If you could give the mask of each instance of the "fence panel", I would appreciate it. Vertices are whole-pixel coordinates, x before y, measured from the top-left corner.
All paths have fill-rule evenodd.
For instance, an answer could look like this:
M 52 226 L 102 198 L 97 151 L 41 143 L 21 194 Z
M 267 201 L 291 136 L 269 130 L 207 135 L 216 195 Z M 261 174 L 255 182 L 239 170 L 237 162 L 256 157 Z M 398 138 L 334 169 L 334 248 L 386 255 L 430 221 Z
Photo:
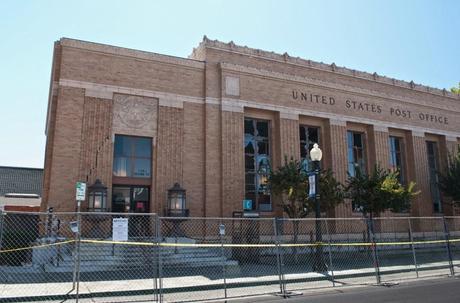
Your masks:
M 460 273 L 460 217 L 445 217 L 449 233 L 449 240 L 451 252 L 453 269 L 456 276 Z
M 448 275 L 450 272 L 450 265 L 446 241 L 446 235 L 444 225 L 443 217 L 422 217 L 418 218 L 411 218 L 412 233 L 413 237 L 415 252 L 417 263 L 418 273 L 420 277 L 443 275 Z
M 156 214 L 74 213 L 35 213 L 1 212 L 0 217 L 0 282 L 2 286 L 1 302 L 13 302 L 31 300 L 73 302 L 78 298 L 81 302 L 127 302 L 139 301 L 178 302 L 204 300 L 215 300 L 245 296 L 280 293 L 286 295 L 314 288 L 399 281 L 418 277 L 450 275 L 459 271 L 460 261 L 460 217 L 394 218 L 377 218 L 372 221 L 360 218 L 295 219 L 255 218 L 159 218 Z M 78 225 L 81 232 L 77 237 Z
M 377 253 L 380 276 L 381 282 L 385 282 L 398 281 L 402 279 L 413 278 L 417 278 L 416 258 L 414 259 L 411 229 L 410 221 L 406 218 L 390 218 L 380 217 L 374 219 L 374 235 L 376 244 L 375 248 Z
M 79 250 L 79 276 L 80 280 L 79 287 L 79 297 L 83 299 L 87 297 L 99 297 L 100 302 L 113 302 L 117 300 L 128 301 L 157 301 L 158 266 L 156 221 L 158 217 L 154 214 L 136 214 L 86 213 L 81 215 L 81 240 Z
M 223 223 L 226 227 L 226 234 L 225 243 L 232 245 L 225 248 L 225 254 L 232 260 L 233 264 L 228 266 L 226 271 L 227 293 L 229 297 L 236 297 L 253 295 L 281 293 L 280 280 L 280 265 L 278 256 L 277 237 L 275 230 L 275 221 L 270 218 L 260 218 L 254 219 L 244 218 L 224 219 Z M 227 226 L 231 228 L 227 231 Z
M 337 286 L 359 284 L 373 284 L 377 282 L 373 246 L 370 244 L 372 239 L 366 220 L 359 218 L 353 218 L 345 219 L 328 219 L 327 223 L 329 234 L 328 236 L 330 244 L 332 266 L 334 277 L 334 284 Z
M 24 301 L 31 297 L 39 297 L 41 301 L 56 300 L 62 300 L 75 295 L 75 286 L 74 279 L 76 238 L 70 228 L 70 222 L 76 221 L 76 214 L 70 214 L 2 212 L 0 216 L 0 284 L 2 284 L 2 294 L 0 301 Z
M 160 218 L 161 234 L 161 262 L 162 284 L 162 292 L 164 300 L 168 302 L 176 302 L 211 299 L 219 299 L 224 297 L 223 275 L 222 268 L 223 261 L 221 248 L 219 244 L 219 219 L 183 218 Z
M 329 287 L 332 280 L 329 265 L 328 249 L 322 244 L 327 236 L 327 230 L 326 221 L 322 220 L 308 219 L 282 219 L 277 221 L 281 239 L 280 248 L 283 264 L 283 275 L 286 286 L 286 290 L 288 293 L 302 290 L 310 288 Z

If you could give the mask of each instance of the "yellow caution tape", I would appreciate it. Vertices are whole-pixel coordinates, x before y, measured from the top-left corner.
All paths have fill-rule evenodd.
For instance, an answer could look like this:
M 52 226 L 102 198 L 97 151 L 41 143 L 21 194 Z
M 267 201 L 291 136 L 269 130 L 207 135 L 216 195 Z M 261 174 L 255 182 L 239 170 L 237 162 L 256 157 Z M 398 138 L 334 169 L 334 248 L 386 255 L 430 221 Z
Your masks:
M 305 247 L 328 246 L 363 246 L 367 247 L 371 246 L 384 246 L 407 245 L 415 245 L 432 244 L 460 242 L 460 239 L 440 240 L 415 241 L 397 242 L 375 242 L 377 243 L 367 242 L 341 243 L 336 243 L 332 242 L 330 243 L 324 242 L 306 243 L 288 244 L 290 243 L 270 244 L 237 244 L 233 243 L 229 244 L 215 243 L 166 243 L 144 242 L 113 241 L 107 240 L 94 240 L 82 239 L 81 242 L 83 243 L 100 244 L 145 246 L 178 247 L 211 248 L 214 247 L 245 248 L 264 248 L 287 247 Z M 40 248 L 55 246 L 76 242 L 78 240 L 68 240 L 65 241 L 47 244 L 26 247 L 4 250 L 0 250 L 0 253 L 5 253 Z
M 19 251 L 27 250 L 37 248 L 41 248 L 55 246 L 61 245 L 69 243 L 76 242 L 76 240 L 67 240 L 69 241 L 65 241 L 53 243 L 40 245 L 33 246 L 20 248 L 10 249 L 5 250 L 1 250 L 0 253 L 5 253 Z

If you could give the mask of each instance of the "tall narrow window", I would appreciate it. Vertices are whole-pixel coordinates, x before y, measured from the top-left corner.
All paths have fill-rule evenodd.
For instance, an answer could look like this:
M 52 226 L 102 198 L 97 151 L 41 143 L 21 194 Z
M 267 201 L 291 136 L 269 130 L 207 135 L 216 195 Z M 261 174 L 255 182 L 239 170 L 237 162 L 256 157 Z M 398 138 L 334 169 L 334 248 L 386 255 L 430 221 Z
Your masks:
M 310 171 L 313 169 L 312 162 L 310 158 L 309 151 L 313 148 L 313 144 L 317 143 L 320 144 L 319 139 L 320 141 L 319 134 L 319 128 L 300 125 L 299 127 L 300 143 L 300 150 L 301 160 L 302 166 L 305 171 Z
M 438 172 L 439 166 L 437 142 L 427 141 L 426 143 L 427 147 L 428 167 L 429 167 L 430 185 L 431 195 L 433 204 L 433 208 L 434 212 L 442 212 L 441 201 L 441 197 L 439 188 L 438 184 L 439 178 Z
M 245 199 L 252 201 L 252 206 L 254 210 L 265 211 L 271 211 L 272 209 L 270 192 L 267 183 L 270 166 L 270 132 L 269 121 L 247 118 L 246 117 L 244 126 L 245 136 L 244 148 L 245 152 Z
M 405 176 L 404 161 L 405 161 L 403 152 L 404 148 L 403 143 L 403 139 L 398 137 L 390 136 L 389 138 L 390 160 L 390 166 L 391 170 L 395 171 L 399 171 L 398 179 L 401 184 L 405 184 Z
M 351 176 L 355 176 L 357 168 L 358 170 L 359 168 L 362 172 L 366 172 L 365 144 L 364 143 L 364 134 L 358 132 L 348 131 L 347 134 L 348 156 L 348 174 Z
M 151 138 L 135 137 L 131 136 L 117 135 L 115 136 L 113 170 L 113 175 L 119 177 L 150 178 L 151 176 L 152 141 Z

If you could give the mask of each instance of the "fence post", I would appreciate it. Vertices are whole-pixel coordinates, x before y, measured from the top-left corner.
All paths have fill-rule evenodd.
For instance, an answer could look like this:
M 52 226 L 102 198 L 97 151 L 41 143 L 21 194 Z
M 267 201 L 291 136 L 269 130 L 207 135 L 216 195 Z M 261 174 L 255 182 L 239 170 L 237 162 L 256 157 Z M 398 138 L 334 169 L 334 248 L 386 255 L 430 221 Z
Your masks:
M 328 220 L 324 220 L 324 221 L 326 224 L 326 231 L 328 235 L 328 247 L 329 261 L 329 265 L 331 273 L 333 287 L 335 287 L 335 282 L 333 266 L 332 257 L 331 240 L 331 235 L 329 231 L 328 222 Z
M 454 269 L 452 256 L 450 242 L 450 234 L 447 223 L 445 217 L 445 216 L 442 217 L 443 221 L 444 229 L 446 245 L 447 253 L 448 255 L 449 265 L 451 276 L 455 276 L 455 272 Z
M 2 248 L 3 235 L 4 231 L 4 214 L 5 214 L 3 210 L 0 209 L 0 252 Z
M 413 233 L 411 224 L 411 220 L 412 219 L 408 218 L 409 232 L 409 239 L 411 244 L 410 244 L 412 252 L 415 269 L 417 279 L 418 277 L 419 279 L 418 266 L 416 256 L 415 247 L 413 237 Z
M 78 209 L 77 218 L 78 225 L 77 240 L 77 279 L 76 298 L 76 302 L 78 303 L 79 301 L 79 293 L 80 277 L 80 273 L 81 253 L 81 248 L 80 250 L 81 244 L 81 215 L 80 208 Z
M 158 239 L 157 234 L 158 236 L 157 227 L 157 214 L 153 214 L 153 224 L 154 228 L 153 243 L 153 278 L 154 296 L 154 300 L 158 302 L 158 264 L 157 260 L 158 252 L 157 253 L 158 247 Z
M 378 255 L 377 250 L 376 242 L 375 239 L 375 235 L 373 225 L 373 218 L 369 218 L 368 220 L 367 218 L 368 226 L 368 230 L 370 234 L 371 242 L 371 246 L 373 254 L 373 259 L 377 284 L 380 284 L 381 282 L 380 272 Z
M 162 285 L 162 266 L 161 245 L 162 238 L 161 227 L 161 217 L 157 216 L 156 225 L 156 229 L 157 235 L 156 239 L 157 245 L 157 251 L 158 281 L 158 288 L 159 286 L 158 293 L 158 300 L 160 303 L 163 302 Z
M 278 229 L 278 218 L 274 217 L 273 219 L 273 223 L 275 239 L 275 247 L 277 259 L 277 266 L 279 279 L 280 287 L 280 294 L 284 297 L 286 297 L 286 293 L 284 277 L 283 270 L 282 265 L 283 267 L 280 249 L 280 239 Z
M 226 271 L 226 259 L 225 254 L 224 243 L 225 227 L 221 220 L 220 223 L 221 221 L 219 228 L 219 235 L 221 244 L 222 264 L 222 268 L 224 287 L 224 296 L 226 300 L 227 298 L 227 290 Z M 222 230 L 221 228 L 222 226 Z

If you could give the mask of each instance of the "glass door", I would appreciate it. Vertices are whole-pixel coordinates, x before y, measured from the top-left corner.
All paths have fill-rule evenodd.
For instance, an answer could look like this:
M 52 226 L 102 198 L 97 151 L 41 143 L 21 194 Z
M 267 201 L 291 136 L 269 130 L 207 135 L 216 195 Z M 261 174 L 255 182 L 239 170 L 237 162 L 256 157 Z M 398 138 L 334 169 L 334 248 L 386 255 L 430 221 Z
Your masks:
M 149 200 L 150 196 L 149 191 L 149 187 L 135 186 L 113 186 L 112 195 L 112 212 L 129 213 L 149 213 Z

